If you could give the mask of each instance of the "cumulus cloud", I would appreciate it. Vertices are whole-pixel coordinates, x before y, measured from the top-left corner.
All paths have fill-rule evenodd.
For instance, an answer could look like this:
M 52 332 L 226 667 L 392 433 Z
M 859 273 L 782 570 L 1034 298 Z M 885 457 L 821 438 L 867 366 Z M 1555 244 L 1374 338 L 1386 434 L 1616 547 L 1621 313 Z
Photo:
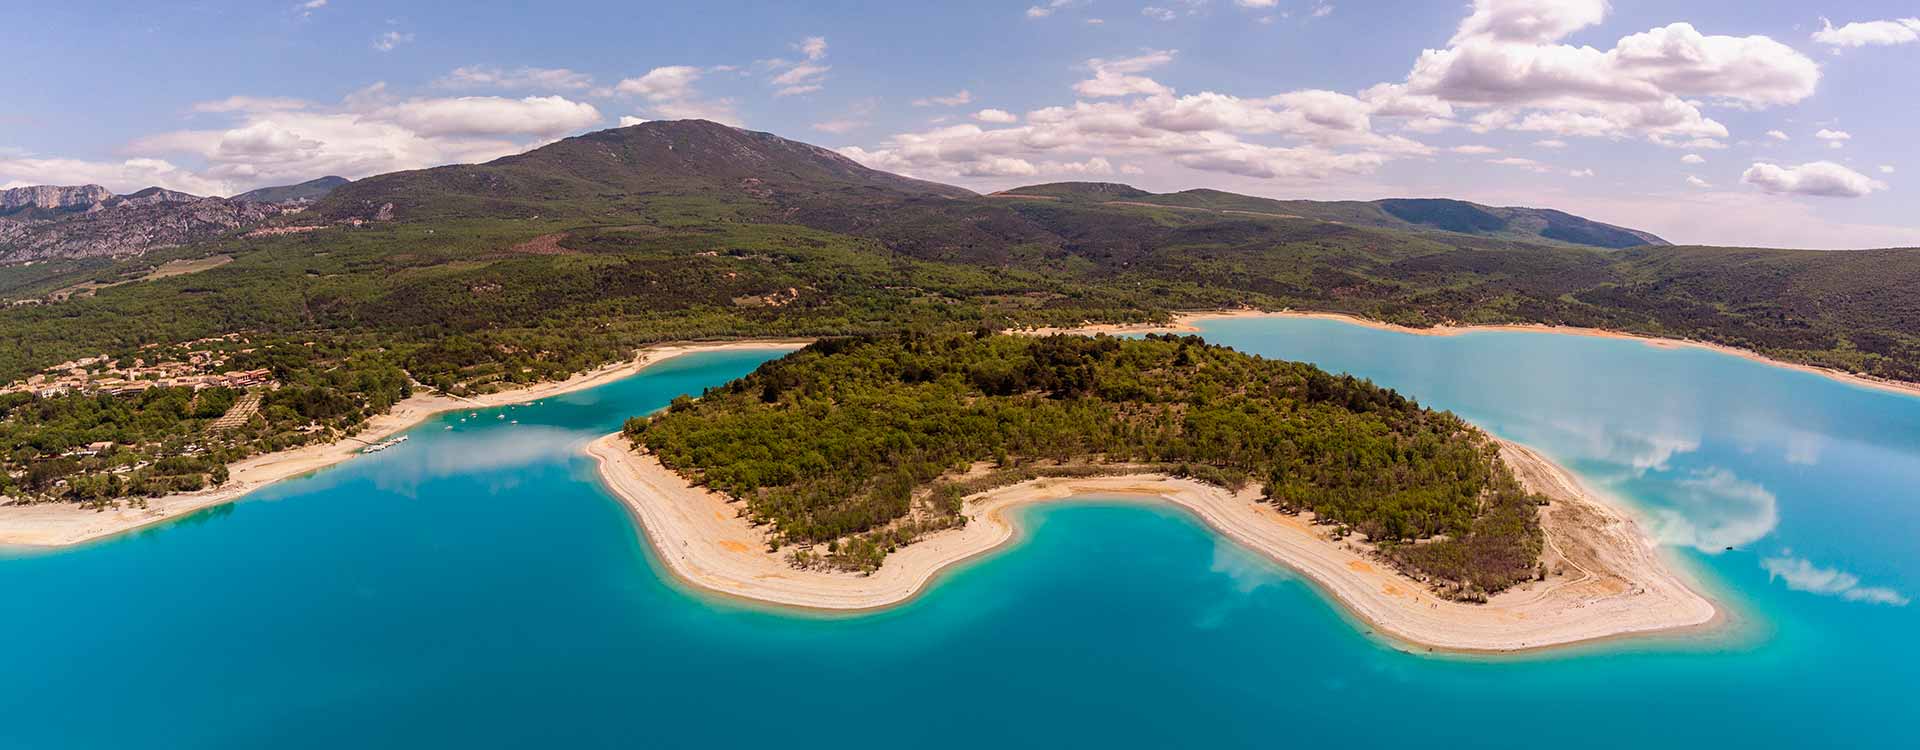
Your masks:
M 1703 189 L 1711 187 L 1711 183 L 1697 176 L 1690 175 L 1685 178 L 1685 183 L 1692 187 Z
M 823 62 L 827 54 L 828 46 L 824 37 L 812 36 L 792 45 L 794 49 L 802 53 L 802 59 L 797 61 L 778 58 L 759 61 L 758 65 L 769 73 L 768 84 L 774 88 L 776 98 L 817 92 L 824 88 L 824 82 L 831 67 Z
M 1820 140 L 1827 142 L 1831 148 L 1837 149 L 1844 147 L 1844 142 L 1852 138 L 1851 134 L 1845 131 L 1836 130 L 1823 128 L 1816 132 L 1815 137 Z
M 973 99 L 973 95 L 965 88 L 950 95 L 927 97 L 913 100 L 912 105 L 917 107 L 940 106 L 957 106 L 970 103 Z
M 1702 164 L 1706 162 L 1705 158 L 1698 154 L 1689 153 L 1679 159 L 1683 164 L 1696 165 Z
M 1774 140 L 1783 142 L 1790 140 L 1790 136 L 1786 132 L 1776 129 L 1766 131 L 1765 135 Z
M 99 184 L 117 192 L 129 192 L 149 186 L 157 186 L 198 195 L 224 195 L 230 192 L 228 183 L 201 175 L 161 159 L 135 158 L 118 161 L 90 161 L 73 159 L 20 157 L 16 158 L 0 158 L 0 189 L 49 184 L 62 185 Z
M 1149 50 L 1131 57 L 1090 59 L 1084 65 L 1094 76 L 1073 86 L 1083 100 L 1028 111 L 1023 119 L 1000 110 L 984 110 L 973 116 L 978 124 L 948 125 L 920 132 L 896 134 L 877 146 L 846 148 L 843 153 L 872 167 L 933 178 L 1004 177 L 1056 172 L 1140 171 L 1134 164 L 1114 168 L 1111 159 L 1139 156 L 1182 168 L 1260 179 L 1316 180 L 1339 174 L 1367 174 L 1393 159 L 1430 156 L 1435 150 L 1415 140 L 1374 130 L 1373 117 L 1379 112 L 1414 113 L 1444 111 L 1446 106 L 1385 87 L 1364 98 L 1334 91 L 1300 90 L 1254 98 L 1206 91 L 1183 96 L 1141 74 L 1175 62 L 1177 51 Z
M 1454 153 L 1472 155 L 1483 155 L 1496 153 L 1500 152 L 1498 148 L 1482 145 L 1462 145 L 1450 148 L 1449 150 Z
M 602 115 L 594 106 L 557 96 L 530 97 L 515 99 L 488 96 L 426 99 L 413 99 L 370 113 L 369 117 L 395 123 L 423 136 L 505 136 L 528 135 L 549 138 L 587 128 L 602 121 Z
M 1837 47 L 1859 47 L 1871 45 L 1896 45 L 1920 41 L 1920 18 L 1908 18 L 1849 23 L 1837 28 L 1827 18 L 1821 18 L 1823 29 L 1812 33 L 1812 39 L 1817 42 Z
M 201 104 L 196 110 L 230 119 L 220 127 L 170 131 L 139 138 L 122 148 L 137 157 L 120 160 L 0 159 L 0 182 L 43 184 L 99 183 L 120 191 L 155 185 L 197 194 L 227 195 L 254 187 L 336 174 L 354 178 L 392 171 L 490 159 L 514 153 L 567 134 L 598 126 L 604 119 L 594 106 L 557 96 L 509 97 L 400 98 L 389 95 L 381 84 L 356 92 L 337 105 L 325 106 L 294 100 L 236 97 Z
M 1856 575 L 1837 569 L 1820 567 L 1806 559 L 1784 555 L 1762 559 L 1761 565 L 1769 574 L 1769 580 L 1783 580 L 1789 589 L 1822 595 L 1839 597 L 1851 601 L 1898 606 L 1905 606 L 1911 602 L 1907 596 L 1891 588 L 1863 586 Z
M 700 68 L 683 65 L 655 67 L 641 76 L 624 79 L 612 87 L 612 92 L 621 95 L 640 97 L 649 103 L 649 114 L 662 119 L 705 119 L 736 126 L 741 124 L 730 99 L 702 99 L 695 85 L 704 73 Z
M 1583 178 L 1595 176 L 1595 172 L 1590 168 L 1582 168 L 1580 169 L 1573 169 L 1568 172 L 1569 176 L 1577 178 Z
M 1769 194 L 1782 194 L 1853 198 L 1862 197 L 1886 188 L 1886 184 L 1834 162 L 1820 161 L 1794 166 L 1786 167 L 1764 162 L 1756 162 L 1742 176 L 1742 182 L 1752 185 Z
M 636 116 L 628 115 L 622 115 L 618 121 L 618 126 L 624 128 L 643 124 L 650 121 L 648 119 Z
M 1114 59 L 1092 58 L 1085 63 L 1093 71 L 1094 77 L 1080 82 L 1074 86 L 1075 93 L 1090 98 L 1103 98 L 1122 97 L 1139 94 L 1171 94 L 1172 90 L 1150 79 L 1137 74 L 1165 65 L 1174 59 L 1178 50 L 1157 50 L 1131 57 Z
M 1725 126 L 1701 112 L 1708 102 L 1744 108 L 1762 108 L 1799 102 L 1812 95 L 1820 78 L 1817 63 L 1787 46 L 1765 36 L 1708 36 L 1684 21 L 1623 37 L 1607 50 L 1561 43 L 1566 36 L 1601 22 L 1609 9 L 1605 0 L 1477 0 L 1446 48 L 1424 50 L 1403 84 L 1408 92 L 1483 110 L 1471 121 L 1476 130 L 1507 129 L 1567 136 L 1602 137 L 1644 136 L 1661 144 L 1697 148 L 1729 136 Z
M 1893 165 L 1879 165 L 1878 170 L 1884 174 L 1893 174 L 1896 170 Z

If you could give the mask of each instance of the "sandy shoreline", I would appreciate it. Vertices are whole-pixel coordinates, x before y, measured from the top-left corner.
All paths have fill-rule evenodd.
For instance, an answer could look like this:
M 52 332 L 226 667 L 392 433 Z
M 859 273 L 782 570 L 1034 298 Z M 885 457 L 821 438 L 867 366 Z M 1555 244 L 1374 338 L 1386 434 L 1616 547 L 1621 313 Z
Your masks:
M 1008 511 L 1027 504 L 1081 497 L 1129 497 L 1168 502 L 1194 514 L 1215 531 L 1308 577 L 1349 611 L 1390 638 L 1424 648 L 1453 652 L 1519 652 L 1639 634 L 1672 633 L 1709 626 L 1719 620 L 1718 609 L 1677 575 L 1633 520 L 1604 502 L 1563 469 L 1525 447 L 1503 442 L 1503 452 L 1524 483 L 1554 499 L 1542 515 L 1549 545 L 1547 564 L 1561 573 L 1498 595 L 1483 606 L 1441 600 L 1421 585 L 1344 544 L 1328 540 L 1304 518 L 1284 515 L 1246 494 L 1159 474 L 1034 480 L 968 498 L 966 527 L 935 533 L 888 556 L 884 565 L 871 576 L 796 570 L 767 550 L 764 533 L 739 517 L 738 507 L 716 494 L 691 485 L 647 455 L 634 453 L 618 433 L 592 442 L 586 449 L 598 462 L 603 483 L 626 503 L 659 558 L 676 577 L 701 589 L 758 602 L 821 610 L 864 610 L 897 605 L 924 591 L 943 570 L 1008 544 L 1018 531 Z
M 1092 334 L 1199 333 L 1198 324 L 1209 320 L 1264 317 L 1330 320 L 1372 329 L 1422 336 L 1454 336 L 1468 333 L 1494 331 L 1542 333 L 1635 341 L 1659 348 L 1688 348 L 1708 350 L 1776 367 L 1818 375 L 1844 383 L 1900 394 L 1920 396 L 1920 384 L 1861 375 L 1831 368 L 1778 360 L 1750 350 L 1695 340 L 1665 338 L 1601 329 L 1535 324 L 1505 324 L 1416 328 L 1383 322 L 1343 313 L 1296 311 L 1221 310 L 1215 311 L 1177 313 L 1173 324 L 1098 324 L 1069 328 L 1041 328 L 1019 332 L 1035 335 L 1058 333 Z
M 0 506 L 0 546 L 59 547 L 81 544 L 170 520 L 201 509 L 232 502 L 264 486 L 330 466 L 357 456 L 365 445 L 410 428 L 441 412 L 494 407 L 528 402 L 597 386 L 633 375 L 646 367 L 675 357 L 698 352 L 755 349 L 793 349 L 805 344 L 796 340 L 759 340 L 726 342 L 665 344 L 640 350 L 635 358 L 557 381 L 465 399 L 439 394 L 417 394 L 398 403 L 387 413 L 370 418 L 358 435 L 330 443 L 253 456 L 229 466 L 230 480 L 218 488 L 148 499 L 146 508 L 119 507 L 99 512 L 64 503 Z

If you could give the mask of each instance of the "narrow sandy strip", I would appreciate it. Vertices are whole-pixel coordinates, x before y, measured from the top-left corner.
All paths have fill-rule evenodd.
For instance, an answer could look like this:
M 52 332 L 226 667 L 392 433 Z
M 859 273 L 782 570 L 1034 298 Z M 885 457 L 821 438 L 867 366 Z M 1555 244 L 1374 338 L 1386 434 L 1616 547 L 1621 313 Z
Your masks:
M 1900 394 L 1920 396 L 1920 384 L 1862 375 L 1826 367 L 1781 361 L 1750 350 L 1702 341 L 1658 337 L 1601 329 L 1539 324 L 1508 324 L 1417 328 L 1382 322 L 1343 313 L 1292 311 L 1223 310 L 1179 313 L 1172 324 L 1097 324 L 1068 328 L 1042 328 L 1016 332 L 1037 335 L 1060 333 L 1087 334 L 1199 333 L 1198 324 L 1211 320 L 1262 317 L 1330 320 L 1373 329 L 1421 336 L 1448 336 L 1487 331 L 1526 332 L 1638 341 L 1659 348 L 1690 348 L 1708 350 L 1776 367 L 1815 374 L 1841 382 Z
M 881 568 L 871 575 L 794 570 L 767 548 L 765 533 L 740 517 L 740 505 L 690 484 L 649 455 L 634 452 L 617 433 L 592 442 L 586 449 L 598 461 L 603 482 L 631 508 L 651 545 L 674 575 L 697 587 L 758 602 L 823 610 L 863 610 L 900 604 L 924 590 L 942 570 L 1006 544 L 1017 533 L 1008 511 L 1026 504 L 1075 498 L 1124 496 L 1166 501 L 1194 513 L 1212 529 L 1309 577 L 1354 614 L 1392 638 L 1429 649 L 1464 652 L 1514 652 L 1617 637 L 1696 628 L 1717 621 L 1717 607 L 1677 577 L 1634 522 L 1599 499 L 1569 473 L 1529 449 L 1503 442 L 1503 453 L 1529 488 L 1553 498 L 1542 517 L 1550 547 L 1545 561 L 1560 574 L 1503 593 L 1484 605 L 1455 603 L 1432 595 L 1423 585 L 1368 558 L 1364 552 L 1328 538 L 1305 517 L 1287 516 L 1258 501 L 1256 489 L 1236 495 L 1221 488 L 1159 474 L 1034 480 L 967 498 L 967 526 L 934 534 L 889 555 Z
M 438 394 L 417 394 L 398 403 L 388 412 L 369 419 L 357 435 L 338 441 L 254 456 L 229 465 L 230 480 L 219 488 L 147 499 L 146 508 L 122 507 L 97 511 L 66 503 L 0 505 L 0 546 L 53 547 L 76 545 L 172 519 L 194 511 L 233 501 L 274 482 L 309 473 L 358 456 L 364 446 L 410 428 L 438 413 L 523 403 L 590 388 L 628 377 L 651 365 L 690 353 L 735 350 L 791 350 L 805 345 L 805 340 L 761 340 L 708 343 L 678 343 L 650 347 L 637 353 L 636 358 L 557 381 L 465 399 Z

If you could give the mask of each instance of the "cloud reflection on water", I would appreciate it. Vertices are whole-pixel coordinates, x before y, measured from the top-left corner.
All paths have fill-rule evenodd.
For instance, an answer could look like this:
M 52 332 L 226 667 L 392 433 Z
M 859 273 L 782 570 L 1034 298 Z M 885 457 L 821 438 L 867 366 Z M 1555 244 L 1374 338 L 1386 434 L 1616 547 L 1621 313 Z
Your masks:
M 1769 572 L 1769 580 L 1784 580 L 1789 589 L 1828 596 L 1838 596 L 1846 600 L 1905 607 L 1910 601 L 1908 597 L 1890 588 L 1861 586 L 1858 576 L 1835 568 L 1822 568 L 1805 559 L 1784 555 L 1763 559 L 1760 565 Z

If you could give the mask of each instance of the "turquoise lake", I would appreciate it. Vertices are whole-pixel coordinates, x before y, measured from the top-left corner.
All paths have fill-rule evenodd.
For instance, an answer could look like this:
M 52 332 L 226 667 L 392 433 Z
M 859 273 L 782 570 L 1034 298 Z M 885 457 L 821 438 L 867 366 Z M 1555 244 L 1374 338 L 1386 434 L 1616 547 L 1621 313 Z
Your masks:
M 1361 375 L 1541 449 L 1632 507 L 1733 616 L 1726 632 L 1706 638 L 1620 641 L 1512 658 L 1412 654 L 1370 635 L 1298 576 L 1215 537 L 1188 517 L 1165 507 L 1102 501 L 1029 509 L 1025 542 L 959 570 L 907 606 L 877 614 L 830 618 L 766 611 L 690 593 L 664 578 L 622 506 L 601 488 L 579 446 L 631 416 L 746 373 L 773 353 L 709 353 L 672 360 L 624 381 L 516 408 L 441 415 L 416 428 L 403 446 L 265 489 L 240 502 L 105 542 L 57 552 L 0 552 L 0 748 L 844 747 L 1911 747 L 1920 689 L 1920 611 L 1906 600 L 1920 591 L 1920 400 L 1700 350 L 1657 348 L 1630 341 L 1505 332 L 1426 338 L 1312 319 L 1209 322 L 1209 341 Z

